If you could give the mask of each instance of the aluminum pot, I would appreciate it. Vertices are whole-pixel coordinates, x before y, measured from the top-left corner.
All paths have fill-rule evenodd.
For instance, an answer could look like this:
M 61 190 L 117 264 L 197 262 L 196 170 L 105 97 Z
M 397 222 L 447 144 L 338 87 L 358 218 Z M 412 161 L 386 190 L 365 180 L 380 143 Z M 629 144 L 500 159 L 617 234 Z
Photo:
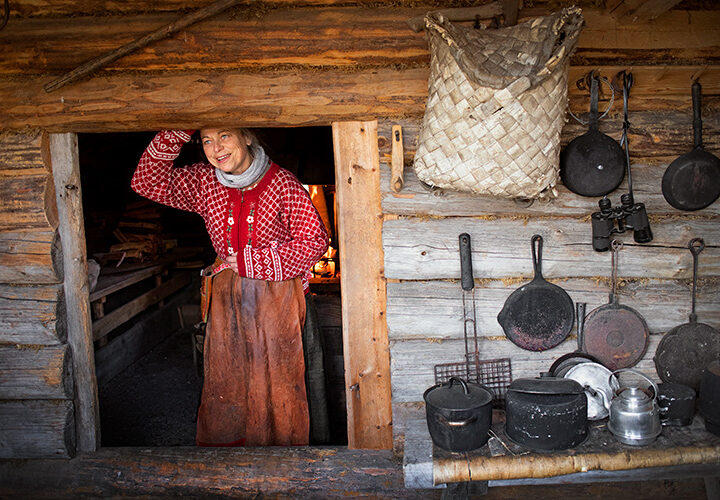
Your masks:
M 534 450 L 560 450 L 575 447 L 584 441 L 588 432 L 587 409 L 587 398 L 582 386 L 575 380 L 553 377 L 546 374 L 538 378 L 520 378 L 511 383 L 506 394 L 506 416 L 505 431 L 508 437 L 514 442 Z
M 460 452 L 469 451 L 482 447 L 488 440 L 488 434 L 492 421 L 492 393 L 480 384 L 469 382 L 453 377 L 444 383 L 435 385 L 427 389 L 423 395 L 426 406 L 426 415 L 428 427 L 433 443 L 442 449 L 453 452 Z

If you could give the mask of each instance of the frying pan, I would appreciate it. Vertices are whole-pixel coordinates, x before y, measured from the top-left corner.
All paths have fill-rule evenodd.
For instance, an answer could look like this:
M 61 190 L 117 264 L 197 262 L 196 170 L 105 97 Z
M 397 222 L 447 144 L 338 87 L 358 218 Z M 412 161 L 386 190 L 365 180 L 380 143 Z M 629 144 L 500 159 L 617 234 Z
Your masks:
M 674 160 L 665 171 L 662 181 L 662 193 L 667 202 L 673 207 L 681 210 L 692 211 L 704 208 L 713 203 L 720 195 L 720 159 L 703 149 L 702 138 L 701 95 L 701 84 L 696 80 L 692 86 L 693 115 L 694 149 Z
M 516 290 L 508 297 L 497 318 L 509 340 L 521 348 L 533 351 L 543 351 L 556 346 L 566 338 L 572 329 L 574 318 L 573 302 L 567 293 L 560 287 L 548 282 L 543 278 L 541 267 L 543 238 L 537 234 L 531 238 L 531 244 L 534 272 L 534 279 Z
M 593 74 L 591 78 L 591 106 L 589 118 L 589 130 L 582 135 L 572 140 L 562 151 L 560 157 L 560 173 L 562 182 L 568 189 L 577 194 L 590 197 L 601 196 L 608 194 L 617 188 L 623 180 L 625 171 L 624 154 L 620 144 L 612 138 L 598 130 L 598 79 Z
M 611 243 L 612 251 L 612 262 L 611 291 L 609 295 L 609 303 L 599 307 L 590 312 L 585 320 L 583 340 L 585 352 L 595 356 L 604 365 L 612 371 L 633 366 L 641 359 L 647 349 L 649 330 L 643 317 L 635 310 L 627 306 L 619 304 L 616 292 L 617 270 L 617 254 L 623 243 L 616 240 Z
M 693 257 L 693 273 L 692 306 L 689 322 L 675 327 L 663 336 L 658 346 L 653 359 L 659 376 L 664 382 L 671 382 L 686 385 L 698 390 L 703 372 L 710 363 L 715 360 L 720 360 L 720 333 L 709 325 L 697 322 L 697 317 L 695 312 L 698 257 L 705 245 L 702 237 L 689 240 L 688 247 Z

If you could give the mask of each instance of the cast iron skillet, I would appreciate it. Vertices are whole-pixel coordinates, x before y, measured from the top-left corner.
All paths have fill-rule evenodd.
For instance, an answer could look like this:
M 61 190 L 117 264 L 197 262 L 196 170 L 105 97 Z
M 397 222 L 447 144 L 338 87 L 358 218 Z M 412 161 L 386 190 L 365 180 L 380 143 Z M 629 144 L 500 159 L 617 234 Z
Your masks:
M 662 181 L 662 193 L 668 203 L 677 209 L 691 211 L 702 209 L 713 203 L 720 195 L 720 159 L 703 149 L 702 138 L 701 95 L 701 84 L 696 80 L 692 86 L 693 115 L 694 149 L 673 161 L 665 171 Z
M 665 334 L 658 345 L 655 355 L 653 359 L 659 376 L 664 382 L 670 382 L 682 384 L 691 387 L 698 391 L 703 372 L 710 363 L 715 360 L 720 360 L 720 333 L 710 326 L 703 323 L 698 323 L 695 311 L 698 256 L 705 246 L 702 237 L 689 240 L 688 247 L 693 257 L 693 273 L 692 306 L 689 322 L 675 327 Z
M 590 197 L 603 196 L 615 190 L 623 180 L 625 172 L 624 153 L 617 141 L 598 130 L 598 79 L 592 74 L 591 79 L 591 106 L 589 118 L 589 131 L 573 140 L 562 150 L 560 157 L 560 173 L 563 184 L 570 190 L 577 194 Z
M 531 243 L 534 273 L 534 279 L 513 292 L 507 299 L 497 318 L 509 340 L 522 348 L 533 351 L 543 351 L 556 346 L 566 338 L 572 329 L 574 318 L 573 302 L 567 293 L 560 287 L 546 281 L 542 275 L 541 266 L 543 238 L 537 234 L 532 237 Z
M 611 291 L 609 295 L 609 303 L 601 306 L 590 312 L 584 322 L 584 332 L 583 337 L 584 351 L 596 357 L 604 365 L 612 371 L 633 366 L 642 358 L 647 349 L 649 330 L 643 317 L 632 308 L 619 304 L 616 292 L 618 250 L 622 247 L 622 243 L 614 239 L 611 244 L 612 252 L 612 262 Z

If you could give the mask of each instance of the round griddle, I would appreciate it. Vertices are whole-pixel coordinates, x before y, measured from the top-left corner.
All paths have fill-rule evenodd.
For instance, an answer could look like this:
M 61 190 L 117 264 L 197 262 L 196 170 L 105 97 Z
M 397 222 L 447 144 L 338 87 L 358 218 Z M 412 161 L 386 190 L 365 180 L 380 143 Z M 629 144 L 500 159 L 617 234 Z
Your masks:
M 697 317 L 695 312 L 698 257 L 705 245 L 702 237 L 689 240 L 688 247 L 693 257 L 692 308 L 688 323 L 676 326 L 664 335 L 657 347 L 656 353 L 653 359 L 659 376 L 664 382 L 670 382 L 689 386 L 698 391 L 703 372 L 712 361 L 720 360 L 720 333 L 707 324 L 697 322 Z
M 614 239 L 612 243 L 612 266 L 611 289 L 609 297 L 609 303 L 595 309 L 585 318 L 583 339 L 584 351 L 596 357 L 603 365 L 612 370 L 634 366 L 643 356 L 647 348 L 649 335 L 648 327 L 643 317 L 635 310 L 627 306 L 619 304 L 616 292 L 617 268 L 617 253 L 623 244 Z
M 541 263 L 543 238 L 537 234 L 532 237 L 531 245 L 534 271 L 535 275 L 533 280 L 514 291 L 507 299 L 497 318 L 509 340 L 523 349 L 534 351 L 543 351 L 556 346 L 566 338 L 572 329 L 574 318 L 573 302 L 567 293 L 560 287 L 546 281 L 542 276 Z
M 590 197 L 603 196 L 615 190 L 621 183 L 625 174 L 624 153 L 619 143 L 613 138 L 599 131 L 598 122 L 598 79 L 592 74 L 591 79 L 591 107 L 589 117 L 589 130 L 571 141 L 562 151 L 560 157 L 560 173 L 562 182 L 568 189 L 577 194 Z

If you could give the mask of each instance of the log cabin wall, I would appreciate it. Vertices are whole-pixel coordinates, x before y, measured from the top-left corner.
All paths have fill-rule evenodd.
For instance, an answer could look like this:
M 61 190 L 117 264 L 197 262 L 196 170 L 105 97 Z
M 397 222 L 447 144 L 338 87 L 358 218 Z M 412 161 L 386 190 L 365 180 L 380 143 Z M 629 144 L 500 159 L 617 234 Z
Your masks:
M 83 63 L 177 19 L 180 14 L 210 4 L 211 0 L 92 2 L 84 0 L 14 0 L 9 24 L 0 33 L 0 103 L 2 142 L 2 301 L 0 404 L 2 451 L 11 457 L 72 455 L 72 388 L 63 323 L 62 277 L 53 211 L 46 143 L 48 133 L 132 131 L 185 128 L 224 123 L 230 116 L 244 126 L 292 127 L 355 120 L 378 120 L 384 263 L 393 401 L 396 414 L 422 400 L 422 391 L 433 383 L 433 364 L 461 360 L 463 351 L 457 237 L 462 231 L 472 234 L 481 358 L 511 356 L 514 377 L 533 375 L 576 346 L 572 338 L 544 354 L 520 350 L 506 340 L 495 318 L 509 293 L 531 277 L 530 236 L 539 232 L 545 239 L 543 274 L 591 309 L 607 301 L 610 256 L 591 250 L 589 217 L 597 201 L 576 196 L 561 187 L 555 202 L 522 207 L 510 201 L 449 192 L 431 193 L 421 187 L 410 168 L 426 99 L 429 58 L 425 37 L 409 28 L 406 20 L 441 6 L 473 6 L 483 2 L 434 2 L 394 1 L 279 0 L 271 3 L 239 1 L 237 6 L 107 65 L 86 78 L 49 93 L 42 87 Z M 719 203 L 695 213 L 675 211 L 663 200 L 659 185 L 665 166 L 691 147 L 690 83 L 695 76 L 703 83 L 705 148 L 717 154 L 720 110 L 720 11 L 715 3 L 687 1 L 659 14 L 651 8 L 664 2 L 613 2 L 606 9 L 602 2 L 580 2 L 587 22 L 570 67 L 570 107 L 577 115 L 587 111 L 588 95 L 573 84 L 593 68 L 609 78 L 626 68 L 636 77 L 630 102 L 630 135 L 636 200 L 646 203 L 655 237 L 649 245 L 634 245 L 626 234 L 620 260 L 620 300 L 645 316 L 653 336 L 640 368 L 654 374 L 651 358 L 663 331 L 688 320 L 691 260 L 685 245 L 692 236 L 704 236 L 707 246 L 701 258 L 698 318 L 716 327 L 720 322 Z M 395 124 L 404 127 L 405 187 L 399 194 L 389 190 L 390 130 Z M 533 1 L 520 11 L 520 20 L 547 13 L 566 2 Z M 619 138 L 622 106 L 616 103 L 600 130 Z M 569 121 L 563 132 L 563 144 L 583 131 L 583 126 Z M 614 203 L 626 188 L 622 185 L 612 196 Z M 395 437 L 402 437 L 402 425 L 396 425 Z

